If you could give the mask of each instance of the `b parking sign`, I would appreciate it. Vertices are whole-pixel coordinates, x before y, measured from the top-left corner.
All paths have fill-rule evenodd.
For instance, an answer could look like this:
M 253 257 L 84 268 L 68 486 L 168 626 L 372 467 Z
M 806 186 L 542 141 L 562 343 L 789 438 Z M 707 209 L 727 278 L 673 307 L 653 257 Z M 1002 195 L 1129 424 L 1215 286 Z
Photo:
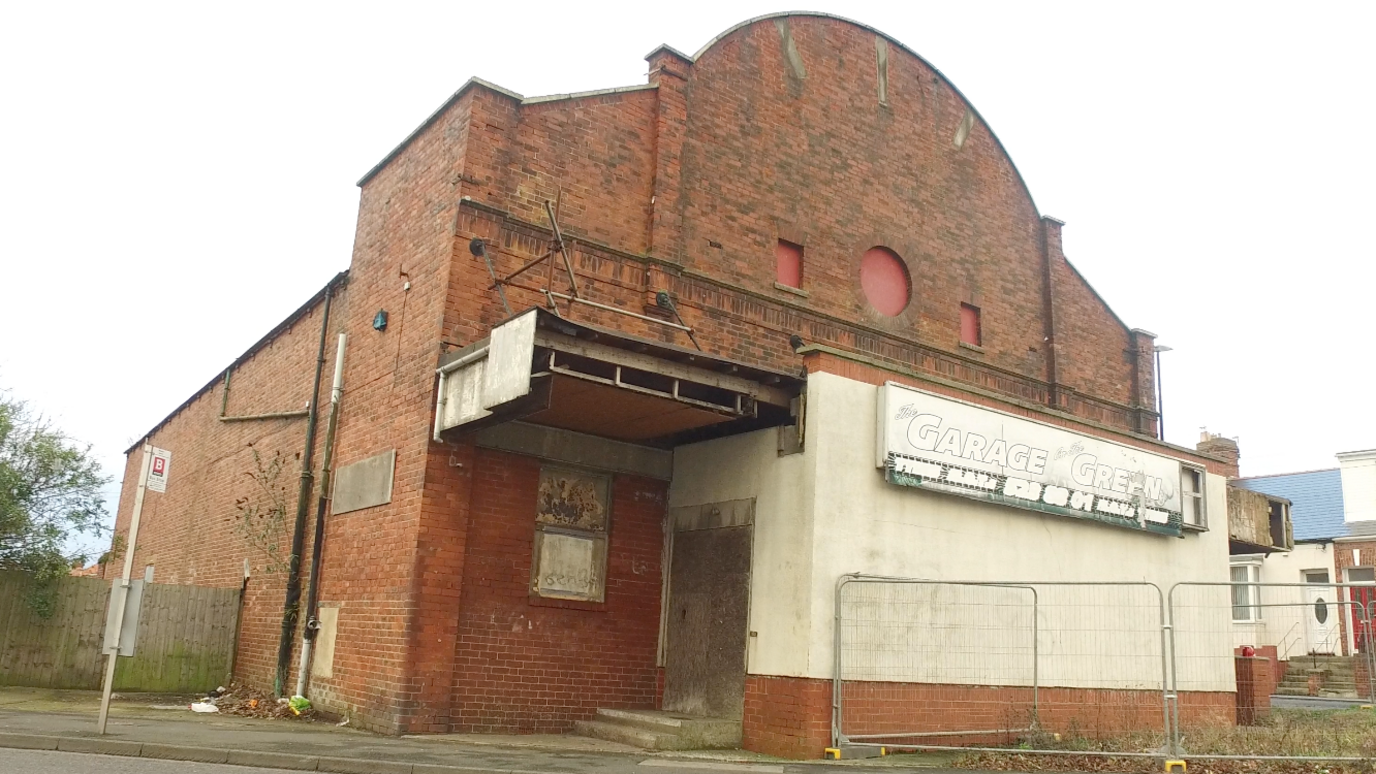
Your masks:
M 171 452 L 153 447 L 152 452 L 152 457 L 147 480 L 147 490 L 162 493 L 166 491 L 167 479 L 170 463 Z

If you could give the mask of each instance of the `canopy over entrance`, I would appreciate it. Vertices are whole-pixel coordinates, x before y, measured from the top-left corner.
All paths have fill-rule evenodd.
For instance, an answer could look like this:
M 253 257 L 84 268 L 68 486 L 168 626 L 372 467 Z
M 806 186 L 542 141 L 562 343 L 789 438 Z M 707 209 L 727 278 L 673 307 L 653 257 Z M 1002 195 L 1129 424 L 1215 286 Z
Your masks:
M 448 441 L 488 425 L 514 420 L 660 448 L 795 422 L 803 378 L 744 365 L 702 353 L 568 321 L 542 309 L 531 309 L 495 327 L 489 338 L 442 357 L 434 438 Z

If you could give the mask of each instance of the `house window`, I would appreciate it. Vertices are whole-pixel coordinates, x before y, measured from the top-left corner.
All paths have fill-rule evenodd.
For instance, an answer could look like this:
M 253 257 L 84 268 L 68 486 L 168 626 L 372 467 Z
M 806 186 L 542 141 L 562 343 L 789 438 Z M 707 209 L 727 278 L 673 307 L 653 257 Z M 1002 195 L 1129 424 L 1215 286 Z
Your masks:
M 1234 622 L 1253 622 L 1261 620 L 1259 587 L 1251 584 L 1259 583 L 1260 564 L 1248 563 L 1246 564 L 1234 564 L 1230 567 L 1232 587 L 1231 586 L 1232 618 Z
M 801 289 L 802 279 L 803 246 L 781 239 L 777 241 L 776 254 L 776 279 L 779 284 L 790 288 Z
M 541 469 L 538 489 L 531 585 L 531 592 L 539 597 L 590 602 L 604 602 L 611 480 L 609 475 L 545 465 Z
M 911 286 L 908 271 L 905 264 L 897 254 L 885 247 L 873 247 L 863 255 L 860 266 L 860 283 L 863 294 L 870 306 L 884 316 L 893 317 L 904 311 L 910 302 Z
M 960 343 L 975 346 L 982 346 L 982 337 L 980 317 L 980 309 L 972 305 L 962 303 L 960 307 Z
M 1182 466 L 1181 471 L 1181 497 L 1182 519 L 1185 526 L 1203 529 L 1207 527 L 1207 522 L 1204 501 L 1204 472 L 1200 469 Z

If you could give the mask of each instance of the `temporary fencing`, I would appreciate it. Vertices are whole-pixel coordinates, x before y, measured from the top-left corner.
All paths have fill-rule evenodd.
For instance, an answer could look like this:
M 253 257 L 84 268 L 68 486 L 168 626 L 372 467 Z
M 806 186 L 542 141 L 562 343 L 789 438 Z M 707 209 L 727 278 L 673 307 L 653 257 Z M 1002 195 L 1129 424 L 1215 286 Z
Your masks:
M 1072 729 L 1081 738 L 1106 739 L 1130 732 L 1150 738 L 1152 748 L 1164 748 L 1169 738 L 1164 607 L 1161 589 L 1151 583 L 959 582 L 848 575 L 837 583 L 832 733 L 837 744 L 944 749 L 997 748 L 1014 744 L 1032 750 L 1055 740 L 1056 729 Z
M 1275 757 L 1293 760 L 1369 761 L 1375 751 L 1330 730 L 1310 735 L 1302 725 L 1280 734 L 1245 734 L 1246 744 L 1240 745 L 1219 730 L 1231 726 L 1265 726 L 1272 711 L 1272 695 L 1302 697 L 1288 700 L 1309 709 L 1343 709 L 1376 696 L 1376 648 L 1372 648 L 1373 610 L 1369 601 L 1370 584 L 1220 582 L 1175 584 L 1166 595 L 1171 632 L 1171 694 L 1182 697 L 1173 709 L 1173 750 L 1196 758 L 1248 760 Z M 1225 687 L 1223 699 L 1208 701 L 1218 692 L 1217 675 L 1232 669 L 1235 687 Z
M 1356 699 L 1376 697 L 1376 652 L 1369 584 L 1358 591 L 1341 584 L 1179 583 L 1168 590 L 1147 582 L 941 581 L 853 574 L 842 577 L 836 585 L 832 733 L 836 746 L 937 750 L 1004 751 L 1075 755 L 1354 761 L 1376 757 L 1358 731 L 1350 740 L 1301 732 L 1238 731 L 1237 725 L 1267 725 L 1272 692 L 1286 692 Z M 1291 678 L 1281 686 L 1282 668 L 1288 664 Z

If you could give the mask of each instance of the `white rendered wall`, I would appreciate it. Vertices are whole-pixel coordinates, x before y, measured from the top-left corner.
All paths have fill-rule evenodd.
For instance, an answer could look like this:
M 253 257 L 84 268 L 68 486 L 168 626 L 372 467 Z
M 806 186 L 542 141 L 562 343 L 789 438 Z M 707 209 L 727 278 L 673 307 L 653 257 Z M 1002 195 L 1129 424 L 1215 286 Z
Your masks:
M 1376 520 L 1376 450 L 1370 451 L 1343 453 L 1337 455 L 1340 462 L 1345 522 Z
M 750 673 L 828 678 L 834 674 L 833 623 L 836 583 L 844 573 L 861 573 L 940 580 L 1007 581 L 1149 581 L 1166 591 L 1178 580 L 1229 582 L 1224 479 L 1210 475 L 1206 483 L 1207 509 L 1215 529 L 1177 539 L 889 484 L 874 463 L 878 387 L 830 374 L 814 373 L 808 383 L 805 453 L 778 458 L 773 430 L 677 448 L 670 502 L 673 507 L 753 496 L 757 498 L 751 613 Z M 1047 590 L 1040 611 L 1042 684 L 1090 687 L 1151 687 L 1160 685 L 1160 628 L 1151 590 Z M 1196 611 L 1194 631 L 1178 644 L 1189 676 L 1180 689 L 1233 691 L 1231 616 L 1224 588 L 1216 594 L 1225 603 Z M 1020 676 L 975 664 L 936 664 L 942 682 L 1018 683 Z M 982 634 L 989 649 L 1022 647 L 1026 631 Z M 872 663 L 901 681 L 903 668 L 879 655 Z M 966 611 L 950 597 L 937 614 L 960 617 Z M 1111 640 L 1116 658 L 1085 658 Z M 930 668 L 934 651 L 906 670 Z M 951 679 L 962 667 L 971 667 L 968 679 Z M 927 635 L 935 648 L 943 635 L 934 629 Z M 1016 593 L 974 593 L 981 600 Z
M 813 469 L 816 455 L 796 454 L 780 457 L 777 452 L 777 429 L 769 429 L 676 448 L 669 502 L 671 508 L 750 498 L 756 498 L 751 580 L 750 631 L 757 633 L 747 639 L 747 671 L 753 674 L 806 676 L 810 622 L 813 611 L 810 594 L 811 584 Z M 829 608 L 816 613 L 829 616 Z
M 1234 645 L 1276 646 L 1281 660 L 1308 653 L 1309 647 L 1305 626 L 1310 610 L 1306 589 L 1282 586 L 1261 589 L 1261 621 L 1234 623 Z M 1335 580 L 1332 544 L 1297 543 L 1292 551 L 1272 554 L 1263 559 L 1259 579 L 1262 584 L 1296 584 L 1305 582 L 1304 571 L 1315 570 L 1327 571 L 1330 581 Z M 1336 599 L 1336 589 L 1327 598 Z M 1338 615 L 1338 609 L 1334 607 L 1333 614 Z

